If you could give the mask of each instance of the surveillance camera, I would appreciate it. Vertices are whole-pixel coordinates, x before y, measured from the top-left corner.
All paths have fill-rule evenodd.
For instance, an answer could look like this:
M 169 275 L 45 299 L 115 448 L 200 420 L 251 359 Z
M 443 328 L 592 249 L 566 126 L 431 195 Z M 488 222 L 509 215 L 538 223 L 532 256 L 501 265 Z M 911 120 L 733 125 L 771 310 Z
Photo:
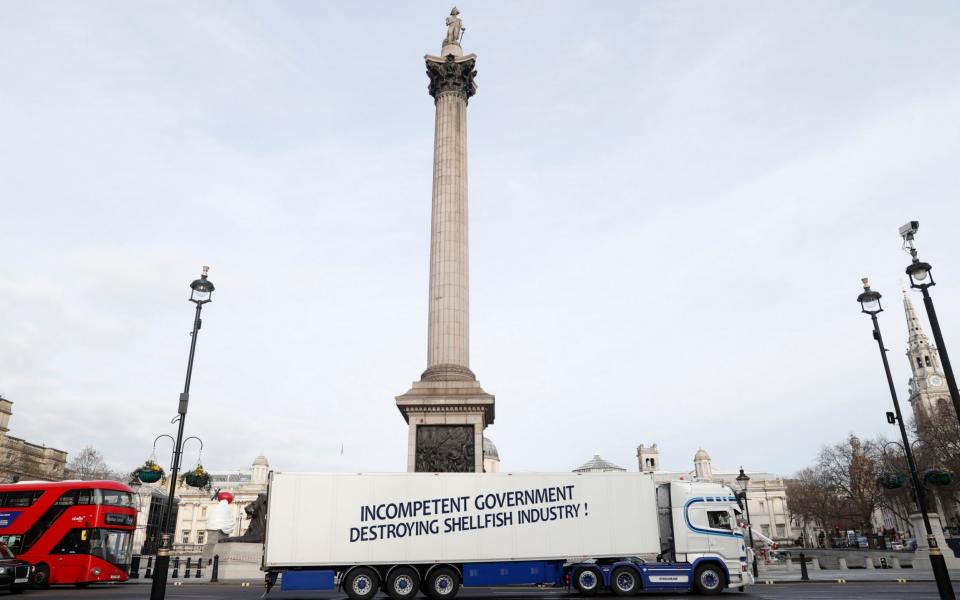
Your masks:
M 899 230 L 900 235 L 906 240 L 911 240 L 918 230 L 919 226 L 919 221 L 911 221 L 906 224 L 900 227 Z

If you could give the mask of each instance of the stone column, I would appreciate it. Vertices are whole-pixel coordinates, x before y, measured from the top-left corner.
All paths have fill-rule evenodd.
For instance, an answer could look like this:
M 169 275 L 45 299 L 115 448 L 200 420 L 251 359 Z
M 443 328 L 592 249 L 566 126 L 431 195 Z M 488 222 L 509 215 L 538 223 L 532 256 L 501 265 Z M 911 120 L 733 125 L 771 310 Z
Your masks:
M 422 380 L 476 380 L 469 366 L 469 285 L 467 175 L 467 101 L 475 92 L 475 55 L 457 57 L 452 53 L 445 58 L 426 56 L 427 72 L 430 77 L 429 93 L 435 98 L 436 111 L 433 172 L 428 335 L 428 352 L 427 369 L 422 376 Z
M 427 368 L 408 392 L 396 398 L 397 406 L 409 425 L 408 448 L 408 471 L 427 471 L 481 472 L 483 468 L 483 429 L 494 420 L 494 397 L 484 392 L 469 366 L 469 283 L 467 177 L 467 108 L 469 98 L 475 94 L 476 54 L 463 55 L 459 43 L 445 40 L 441 56 L 425 56 L 429 84 L 428 91 L 435 101 L 435 124 L 428 313 L 428 339 Z

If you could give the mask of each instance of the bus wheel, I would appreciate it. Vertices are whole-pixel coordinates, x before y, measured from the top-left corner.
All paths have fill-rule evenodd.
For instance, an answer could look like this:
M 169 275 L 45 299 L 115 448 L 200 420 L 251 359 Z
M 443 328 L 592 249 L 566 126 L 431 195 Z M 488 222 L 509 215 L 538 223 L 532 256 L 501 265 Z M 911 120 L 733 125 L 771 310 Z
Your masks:
M 613 571 L 611 578 L 611 588 L 616 595 L 623 596 L 633 595 L 637 593 L 639 586 L 639 582 L 637 572 L 629 567 L 619 567 Z
M 428 596 L 434 600 L 448 600 L 454 598 L 458 593 L 460 584 L 459 577 L 456 571 L 448 567 L 440 567 L 433 570 L 428 577 L 425 591 Z
M 405 600 L 415 597 L 419 590 L 419 576 L 416 571 L 408 567 L 400 567 L 393 570 L 388 576 L 386 584 L 386 592 L 395 600 Z
M 35 588 L 44 589 L 49 587 L 50 583 L 50 571 L 48 565 L 41 563 L 35 566 L 33 574 L 32 583 Z
M 707 595 L 713 595 L 720 594 L 723 590 L 725 578 L 723 573 L 717 565 L 708 563 L 704 564 L 697 568 L 694 578 L 694 584 L 697 591 L 702 594 Z
M 585 568 L 577 571 L 574 576 L 574 586 L 582 595 L 589 596 L 596 594 L 600 587 L 602 580 L 600 574 L 596 569 L 590 568 Z
M 360 567 L 350 572 L 343 586 L 349 597 L 353 600 L 367 600 L 371 598 L 376 594 L 380 584 L 379 577 L 375 571 L 367 567 Z

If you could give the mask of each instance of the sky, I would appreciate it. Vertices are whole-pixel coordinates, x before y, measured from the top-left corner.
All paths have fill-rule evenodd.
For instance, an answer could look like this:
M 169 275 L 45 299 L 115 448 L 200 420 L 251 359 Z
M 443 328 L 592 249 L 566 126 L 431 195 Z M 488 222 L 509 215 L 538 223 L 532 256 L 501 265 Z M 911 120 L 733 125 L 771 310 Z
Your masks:
M 478 2 L 460 2 L 464 51 L 477 53 L 478 92 L 468 104 L 472 369 L 497 402 L 496 423 L 486 431 L 498 446 L 504 471 L 569 471 L 597 454 L 633 471 L 637 445 L 658 443 L 664 469 L 688 469 L 701 445 L 719 469 L 744 468 L 787 476 L 810 464 L 821 446 L 855 434 L 896 436 L 883 414 L 892 408 L 870 323 L 855 301 L 865 275 L 885 297 L 881 323 L 902 402 L 910 375 L 900 287 L 909 258 L 901 249 L 898 226 L 917 219 L 919 256 L 934 265 L 934 295 L 947 344 L 960 361 L 960 168 L 960 6 L 953 2 L 813 1 Z M 155 436 L 171 433 L 184 378 L 193 312 L 188 286 L 206 264 L 217 290 L 203 312 L 185 432 L 204 441 L 186 447 L 185 467 L 200 461 L 211 471 L 243 469 L 263 452 L 276 470 L 404 471 L 408 429 L 394 403 L 426 367 L 427 284 L 434 110 L 422 57 L 439 52 L 450 2 L 104 2 L 0 2 L 0 394 L 14 402 L 9 434 L 74 453 L 91 444 L 116 468 L 128 471 L 152 455 Z M 171 443 L 160 440 L 155 457 L 168 465 Z

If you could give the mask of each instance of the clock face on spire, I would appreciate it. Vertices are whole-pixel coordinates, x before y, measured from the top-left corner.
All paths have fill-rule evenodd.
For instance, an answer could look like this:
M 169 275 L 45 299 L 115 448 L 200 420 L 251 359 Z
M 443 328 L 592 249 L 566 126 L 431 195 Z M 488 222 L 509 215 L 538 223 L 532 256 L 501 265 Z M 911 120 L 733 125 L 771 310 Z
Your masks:
M 929 385 L 933 387 L 939 387 L 944 384 L 944 380 L 940 376 L 936 375 L 931 375 L 928 380 Z

